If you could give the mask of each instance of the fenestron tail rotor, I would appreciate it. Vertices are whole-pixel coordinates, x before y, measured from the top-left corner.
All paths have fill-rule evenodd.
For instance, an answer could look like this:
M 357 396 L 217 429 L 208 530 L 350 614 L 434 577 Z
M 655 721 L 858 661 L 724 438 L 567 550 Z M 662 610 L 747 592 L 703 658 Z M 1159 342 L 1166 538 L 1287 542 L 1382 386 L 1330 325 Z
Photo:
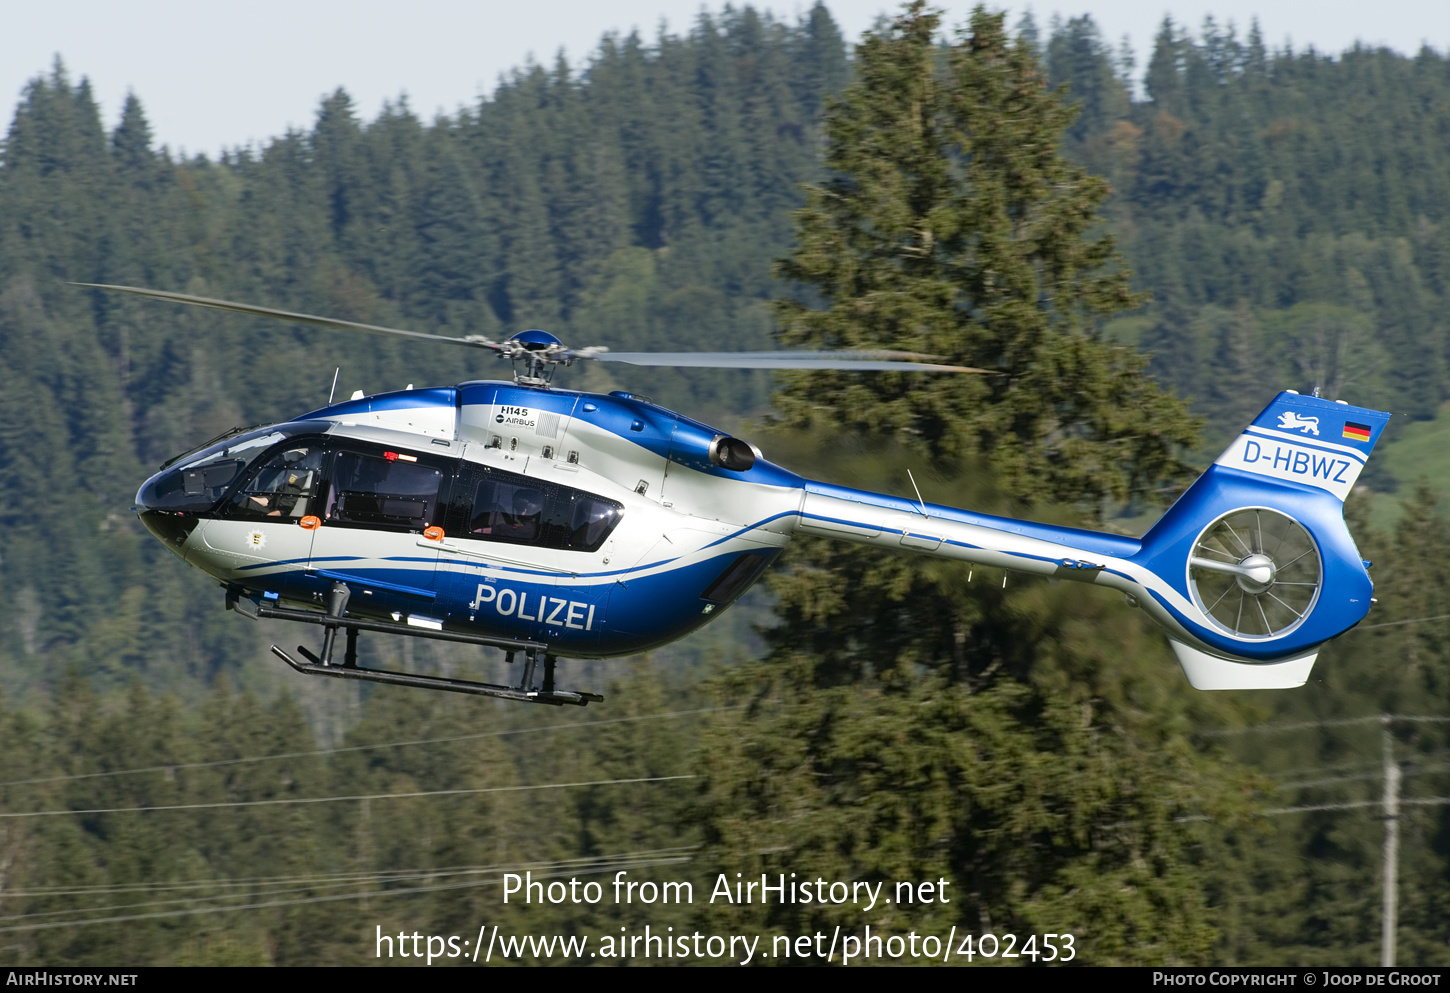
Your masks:
M 990 370 L 920 361 L 937 357 L 913 352 L 876 349 L 836 351 L 720 352 L 677 352 L 661 353 L 613 352 L 603 347 L 571 349 L 550 333 L 529 329 L 499 343 L 481 336 L 454 337 L 367 324 L 187 294 L 127 286 L 78 282 L 73 285 L 315 326 L 486 349 L 522 364 L 521 371 L 516 364 L 515 382 L 533 386 L 548 386 L 555 367 L 585 360 L 658 367 L 893 372 L 986 373 Z
M 1304 527 L 1281 512 L 1264 508 L 1246 508 L 1227 514 L 1215 521 L 1198 537 L 1189 559 L 1189 585 L 1198 604 L 1220 630 L 1237 638 L 1259 640 L 1281 636 L 1299 625 L 1312 611 L 1323 583 L 1323 566 L 1319 548 Z

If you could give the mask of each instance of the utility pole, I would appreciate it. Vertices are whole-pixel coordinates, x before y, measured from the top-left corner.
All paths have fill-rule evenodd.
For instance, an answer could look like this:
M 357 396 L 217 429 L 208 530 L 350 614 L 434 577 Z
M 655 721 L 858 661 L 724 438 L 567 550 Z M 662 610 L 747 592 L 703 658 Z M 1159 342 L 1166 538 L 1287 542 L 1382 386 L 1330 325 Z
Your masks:
M 1399 795 L 1401 772 L 1393 757 L 1392 716 L 1382 713 L 1383 794 L 1382 807 L 1385 824 L 1382 863 L 1383 882 L 1382 891 L 1382 938 L 1381 967 L 1390 967 L 1396 964 L 1397 901 L 1397 870 L 1399 835 Z

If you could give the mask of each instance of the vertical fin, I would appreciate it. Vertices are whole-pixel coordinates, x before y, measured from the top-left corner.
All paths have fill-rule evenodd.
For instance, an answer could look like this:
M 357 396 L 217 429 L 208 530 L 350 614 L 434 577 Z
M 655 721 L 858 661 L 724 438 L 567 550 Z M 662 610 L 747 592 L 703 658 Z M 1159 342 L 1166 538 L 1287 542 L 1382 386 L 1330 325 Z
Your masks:
M 1216 461 L 1216 465 L 1260 476 L 1314 486 L 1333 494 L 1342 502 L 1348 496 L 1390 417 L 1387 413 L 1285 391 L 1280 393 Z

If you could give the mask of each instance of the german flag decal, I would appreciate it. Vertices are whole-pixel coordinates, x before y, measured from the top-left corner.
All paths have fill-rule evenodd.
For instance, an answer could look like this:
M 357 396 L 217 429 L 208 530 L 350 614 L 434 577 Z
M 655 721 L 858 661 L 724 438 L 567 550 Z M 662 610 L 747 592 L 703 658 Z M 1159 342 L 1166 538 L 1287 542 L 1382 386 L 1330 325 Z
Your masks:
M 1368 442 L 1371 437 L 1371 427 L 1353 422 L 1345 422 L 1342 437 L 1361 442 Z

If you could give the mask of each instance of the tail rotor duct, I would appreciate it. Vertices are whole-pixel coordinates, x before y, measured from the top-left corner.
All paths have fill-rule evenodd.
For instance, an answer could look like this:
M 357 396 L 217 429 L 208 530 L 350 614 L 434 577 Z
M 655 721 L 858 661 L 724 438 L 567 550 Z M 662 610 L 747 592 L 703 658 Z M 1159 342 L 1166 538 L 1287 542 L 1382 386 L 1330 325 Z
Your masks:
M 1198 605 L 1220 631 L 1243 640 L 1264 640 L 1279 637 L 1298 627 L 1313 609 L 1323 584 L 1323 565 L 1319 548 L 1306 528 L 1280 511 L 1264 508 L 1245 508 L 1223 515 L 1204 530 L 1195 543 L 1189 559 L 1189 586 Z

